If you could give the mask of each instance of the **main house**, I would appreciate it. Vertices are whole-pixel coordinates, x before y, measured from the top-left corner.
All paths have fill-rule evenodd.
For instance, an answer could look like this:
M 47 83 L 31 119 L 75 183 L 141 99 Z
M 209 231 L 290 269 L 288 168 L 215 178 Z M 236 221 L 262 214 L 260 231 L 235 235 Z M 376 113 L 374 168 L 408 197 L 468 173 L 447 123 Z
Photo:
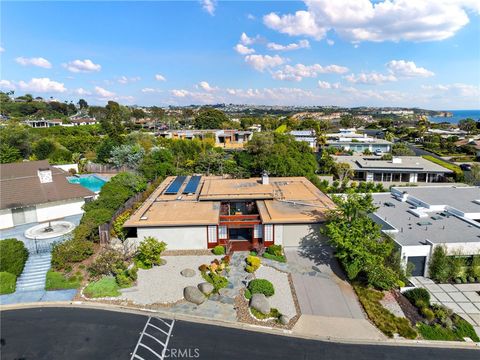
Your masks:
M 51 166 L 47 160 L 0 164 L 0 229 L 4 229 L 27 223 L 42 222 L 62 218 L 66 216 L 81 214 L 83 204 L 94 197 L 94 193 L 78 184 L 70 184 L 66 177 L 71 175 L 65 171 Z
M 403 263 L 412 263 L 415 267 L 413 271 L 414 276 L 428 276 L 427 266 L 435 246 L 445 246 L 448 255 L 459 254 L 463 256 L 477 255 L 480 251 L 480 187 L 441 186 L 405 187 L 392 188 L 391 193 L 373 194 L 374 203 L 378 208 L 372 216 L 373 220 L 381 226 L 383 232 L 393 238 L 400 250 Z
M 211 248 L 217 245 L 225 245 L 229 251 L 258 249 L 273 244 L 279 244 L 287 247 L 300 245 L 304 239 L 317 236 L 320 225 L 325 221 L 326 212 L 334 207 L 332 200 L 315 187 L 310 181 L 303 177 L 269 178 L 265 175 L 260 179 L 255 178 L 245 179 L 226 179 L 219 177 L 182 176 L 168 177 L 130 218 L 123 226 L 129 228 L 133 238 L 141 242 L 145 237 L 152 236 L 167 243 L 168 249 L 174 250 Z

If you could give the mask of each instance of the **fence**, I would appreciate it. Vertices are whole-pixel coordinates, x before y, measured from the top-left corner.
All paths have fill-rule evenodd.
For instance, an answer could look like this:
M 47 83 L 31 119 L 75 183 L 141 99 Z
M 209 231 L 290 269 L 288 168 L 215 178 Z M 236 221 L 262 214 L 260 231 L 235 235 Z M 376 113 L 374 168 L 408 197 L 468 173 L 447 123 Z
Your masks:
M 29 241 L 25 244 L 30 254 L 34 254 L 33 253 L 37 254 L 50 253 L 55 245 L 60 242 L 58 241 L 54 241 L 42 240 L 38 240 L 34 239 L 36 240 L 31 240 Z
M 110 165 L 105 164 L 87 163 L 85 169 L 87 172 L 96 173 L 110 173 L 115 174 L 121 172 L 129 171 L 128 167 L 123 166 L 121 167 L 117 167 Z

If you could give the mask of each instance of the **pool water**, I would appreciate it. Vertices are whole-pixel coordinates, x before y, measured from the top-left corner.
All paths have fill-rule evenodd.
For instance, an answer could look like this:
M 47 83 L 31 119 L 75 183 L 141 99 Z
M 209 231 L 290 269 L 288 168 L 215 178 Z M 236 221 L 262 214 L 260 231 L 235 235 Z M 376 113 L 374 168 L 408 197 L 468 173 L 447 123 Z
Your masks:
M 79 184 L 84 187 L 95 193 L 99 192 L 103 186 L 106 182 L 106 181 L 97 176 L 93 175 L 85 175 L 87 176 L 73 177 L 68 177 L 68 181 L 71 183 L 75 184 Z

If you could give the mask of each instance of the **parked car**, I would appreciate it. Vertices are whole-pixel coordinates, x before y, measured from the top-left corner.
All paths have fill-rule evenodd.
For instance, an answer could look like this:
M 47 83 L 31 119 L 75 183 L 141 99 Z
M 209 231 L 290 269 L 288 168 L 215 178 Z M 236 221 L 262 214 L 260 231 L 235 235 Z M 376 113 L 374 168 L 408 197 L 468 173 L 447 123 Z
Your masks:
M 471 171 L 472 167 L 472 165 L 470 164 L 461 164 L 460 166 L 461 170 L 466 171 Z
M 378 156 L 382 156 L 383 155 L 383 151 L 378 149 L 374 151 L 374 154 Z

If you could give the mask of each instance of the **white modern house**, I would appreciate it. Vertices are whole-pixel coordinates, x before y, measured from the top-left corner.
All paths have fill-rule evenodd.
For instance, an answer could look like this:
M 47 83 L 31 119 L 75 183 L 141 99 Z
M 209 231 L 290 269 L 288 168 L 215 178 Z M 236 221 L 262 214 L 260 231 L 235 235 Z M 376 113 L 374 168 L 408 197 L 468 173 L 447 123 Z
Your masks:
M 5 164 L 0 164 L 0 229 L 10 228 L 22 224 L 49 221 L 83 213 L 82 207 L 86 201 L 92 200 L 95 194 L 81 185 L 68 183 L 67 177 L 71 174 L 58 168 L 50 166 L 47 160 Z
M 394 240 L 401 252 L 401 257 L 404 264 L 411 263 L 415 266 L 413 276 L 428 276 L 428 262 L 436 246 L 444 246 L 450 255 L 459 254 L 466 256 L 477 255 L 480 251 L 480 187 L 430 186 L 432 187 L 393 187 L 390 193 L 373 194 L 374 203 L 378 208 L 371 218 L 382 227 L 382 231 Z
M 290 131 L 290 135 L 294 136 L 296 141 L 300 141 L 305 142 L 309 145 L 310 148 L 315 149 L 317 148 L 316 135 L 315 131 L 313 130 L 296 130 L 294 131 Z
M 360 154 L 366 151 L 370 151 L 372 153 L 376 152 L 389 153 L 392 149 L 392 142 L 382 139 L 367 136 L 366 134 L 360 134 L 355 131 L 357 129 L 352 128 L 348 129 L 341 129 L 336 133 L 330 133 L 326 135 L 327 139 L 326 143 L 327 147 L 342 149 L 346 151 L 353 151 L 354 154 Z

